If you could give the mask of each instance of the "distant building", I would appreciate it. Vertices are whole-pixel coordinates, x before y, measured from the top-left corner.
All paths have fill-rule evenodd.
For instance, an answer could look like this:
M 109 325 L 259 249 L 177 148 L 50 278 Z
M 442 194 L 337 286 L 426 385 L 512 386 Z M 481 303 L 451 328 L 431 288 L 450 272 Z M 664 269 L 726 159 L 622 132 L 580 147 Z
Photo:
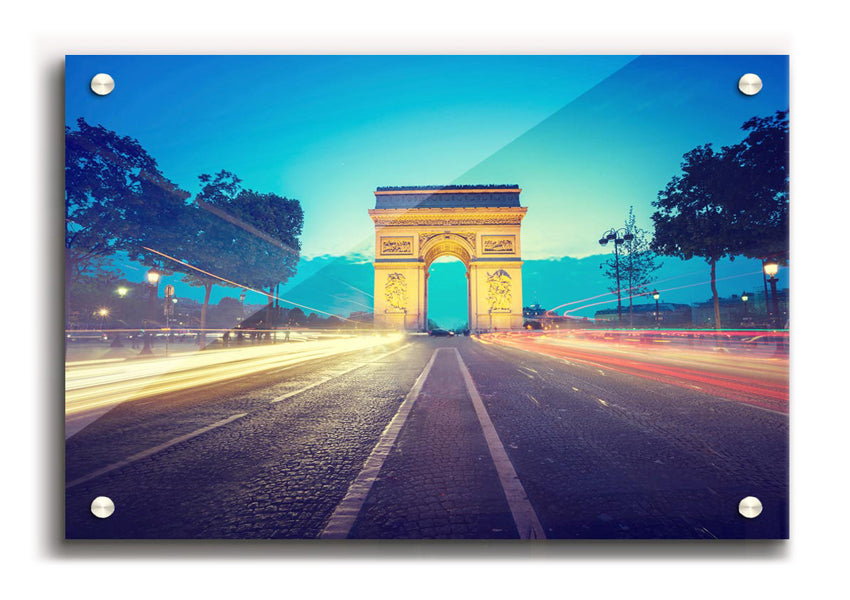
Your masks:
M 718 302 L 722 328 L 772 327 L 771 316 L 773 303 L 771 296 L 765 302 L 765 294 L 763 290 L 747 292 L 747 303 L 743 301 L 741 296 L 734 294 L 730 297 L 720 298 Z M 693 305 L 694 319 L 694 325 L 700 327 L 713 327 L 715 324 L 714 299 L 709 299 Z M 783 327 L 788 320 L 788 288 L 777 290 L 777 296 L 779 312 L 779 320 Z
M 372 323 L 374 319 L 374 315 L 372 311 L 355 311 L 349 314 L 349 320 L 364 323 Z
M 535 319 L 541 317 L 547 313 L 546 309 L 542 308 L 540 304 L 534 304 L 522 308 L 524 319 Z
M 668 327 L 686 327 L 692 325 L 692 310 L 690 305 L 662 302 L 658 302 L 658 312 L 656 316 L 656 303 L 634 304 L 631 310 L 631 325 L 637 327 L 653 327 L 657 326 Z M 618 310 L 615 308 L 596 311 L 594 317 L 597 323 L 608 323 L 619 324 Z M 627 327 L 630 322 L 629 310 L 627 306 L 622 308 L 622 324 Z

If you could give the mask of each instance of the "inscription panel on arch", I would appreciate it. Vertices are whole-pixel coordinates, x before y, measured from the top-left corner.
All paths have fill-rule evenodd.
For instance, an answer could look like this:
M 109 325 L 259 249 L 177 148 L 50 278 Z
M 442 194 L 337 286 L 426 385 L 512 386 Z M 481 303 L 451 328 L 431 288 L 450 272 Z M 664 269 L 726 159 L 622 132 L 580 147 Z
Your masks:
M 380 255 L 400 255 L 405 256 L 413 254 L 413 236 L 393 236 L 383 237 L 380 238 Z
M 516 251 L 516 242 L 515 235 L 482 235 L 482 253 L 486 255 L 495 255 L 514 254 Z

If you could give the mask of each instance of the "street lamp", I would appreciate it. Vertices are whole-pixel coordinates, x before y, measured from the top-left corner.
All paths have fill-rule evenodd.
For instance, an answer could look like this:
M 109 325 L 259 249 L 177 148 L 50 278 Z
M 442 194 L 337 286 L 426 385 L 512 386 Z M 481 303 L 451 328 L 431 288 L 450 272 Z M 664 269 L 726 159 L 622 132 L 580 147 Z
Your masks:
M 144 341 L 144 345 L 140 355 L 152 354 L 150 332 L 148 331 L 155 318 L 155 304 L 160 274 L 152 268 L 146 274 L 146 279 L 150 287 L 148 313 L 149 311 L 149 321 L 147 329 L 145 333 Z
M 119 286 L 115 291 L 122 300 L 122 301 L 119 305 L 119 314 L 125 318 L 126 318 L 126 308 L 123 303 L 123 300 L 129 291 L 127 287 L 123 286 Z M 115 333 L 111 347 L 122 347 L 121 340 L 121 336 L 120 331 Z
M 623 243 L 634 239 L 634 235 L 630 233 L 628 229 L 624 227 L 617 229 L 612 228 L 603 234 L 598 243 L 602 246 L 606 246 L 610 240 L 614 242 L 615 265 L 615 271 L 617 286 L 617 299 L 618 321 L 622 324 L 622 312 L 621 293 L 619 263 L 619 255 L 618 246 Z M 619 236 L 622 232 L 622 237 Z
M 109 309 L 104 307 L 97 310 L 96 313 L 101 319 L 101 332 L 104 328 L 104 323 L 106 318 L 109 314 Z
M 744 320 L 745 322 L 749 320 L 748 317 L 748 307 L 747 303 L 749 299 L 749 297 L 746 291 L 743 291 L 741 297 L 742 303 L 743 301 L 744 311 Z
M 780 329 L 780 319 L 777 292 L 777 280 L 776 276 L 779 270 L 779 265 L 777 261 L 772 258 L 764 263 L 764 272 L 768 277 L 768 281 L 771 287 L 772 301 L 772 309 L 773 313 L 772 320 L 774 329 Z
M 659 301 L 660 295 L 658 291 L 654 289 L 653 294 L 653 299 L 655 300 L 656 306 L 655 315 L 656 327 L 660 329 L 659 320 Z

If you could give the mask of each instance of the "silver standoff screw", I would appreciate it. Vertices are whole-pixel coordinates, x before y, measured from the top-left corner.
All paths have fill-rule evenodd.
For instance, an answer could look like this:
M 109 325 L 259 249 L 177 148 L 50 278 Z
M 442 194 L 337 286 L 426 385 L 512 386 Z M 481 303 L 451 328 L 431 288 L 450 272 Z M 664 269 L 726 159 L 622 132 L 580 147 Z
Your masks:
M 738 511 L 743 517 L 751 519 L 759 516 L 763 509 L 762 502 L 757 498 L 752 496 L 748 496 L 739 501 Z
M 738 88 L 742 94 L 750 96 L 755 95 L 760 92 L 763 86 L 762 80 L 758 75 L 751 73 L 747 73 L 740 77 L 738 84 Z
M 94 516 L 103 519 L 107 518 L 113 514 L 115 509 L 115 506 L 113 502 L 109 497 L 99 496 L 94 499 L 91 504 L 91 511 Z
M 90 83 L 91 90 L 96 94 L 102 96 L 107 95 L 112 92 L 115 86 L 114 79 L 109 74 L 103 73 L 97 73 L 92 79 Z

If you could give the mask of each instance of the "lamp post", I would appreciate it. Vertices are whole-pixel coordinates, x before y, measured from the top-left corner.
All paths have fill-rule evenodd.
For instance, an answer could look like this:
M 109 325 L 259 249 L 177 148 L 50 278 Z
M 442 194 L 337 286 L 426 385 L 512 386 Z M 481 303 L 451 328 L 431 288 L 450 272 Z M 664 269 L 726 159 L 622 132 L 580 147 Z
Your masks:
M 655 314 L 656 328 L 660 328 L 659 315 L 659 301 L 660 295 L 658 291 L 654 289 L 653 294 L 653 298 L 655 301 L 656 306 L 655 310 Z
M 106 317 L 109 315 L 109 309 L 104 307 L 97 310 L 96 314 L 100 317 L 101 325 L 101 331 L 103 331 Z
M 123 302 L 123 300 L 126 296 L 129 291 L 127 287 L 121 286 L 115 290 L 121 300 L 119 306 L 120 307 L 119 314 L 126 319 L 127 317 L 126 311 L 126 307 Z M 111 347 L 122 347 L 121 338 L 121 332 L 116 332 L 112 342 Z
M 741 297 L 742 303 L 743 301 L 744 311 L 744 322 L 747 322 L 749 320 L 748 315 L 748 307 L 747 303 L 749 299 L 748 295 L 746 291 L 743 291 Z
M 155 303 L 160 275 L 156 270 L 150 269 L 146 274 L 146 279 L 150 287 L 148 313 L 149 311 L 149 321 L 145 333 L 143 350 L 141 350 L 140 355 L 152 354 L 150 333 L 148 330 L 154 320 L 155 314 Z
M 617 299 L 618 321 L 621 325 L 622 321 L 621 285 L 620 284 L 619 257 L 619 245 L 625 242 L 633 240 L 634 236 L 625 227 L 617 229 L 612 228 L 603 234 L 599 241 L 600 246 L 606 246 L 610 240 L 614 242 L 615 265 L 615 272 L 617 288 Z M 619 236 L 622 232 L 622 237 Z
M 149 303 L 149 309 L 150 319 L 154 321 L 155 313 L 155 302 L 158 290 L 158 283 L 161 275 L 155 270 L 151 269 L 146 274 L 146 279 L 150 286 Z
M 764 272 L 768 277 L 768 281 L 771 287 L 772 303 L 772 316 L 771 320 L 774 329 L 780 329 L 780 320 L 777 291 L 777 280 L 776 276 L 779 270 L 779 265 L 776 260 L 770 259 L 764 263 Z

